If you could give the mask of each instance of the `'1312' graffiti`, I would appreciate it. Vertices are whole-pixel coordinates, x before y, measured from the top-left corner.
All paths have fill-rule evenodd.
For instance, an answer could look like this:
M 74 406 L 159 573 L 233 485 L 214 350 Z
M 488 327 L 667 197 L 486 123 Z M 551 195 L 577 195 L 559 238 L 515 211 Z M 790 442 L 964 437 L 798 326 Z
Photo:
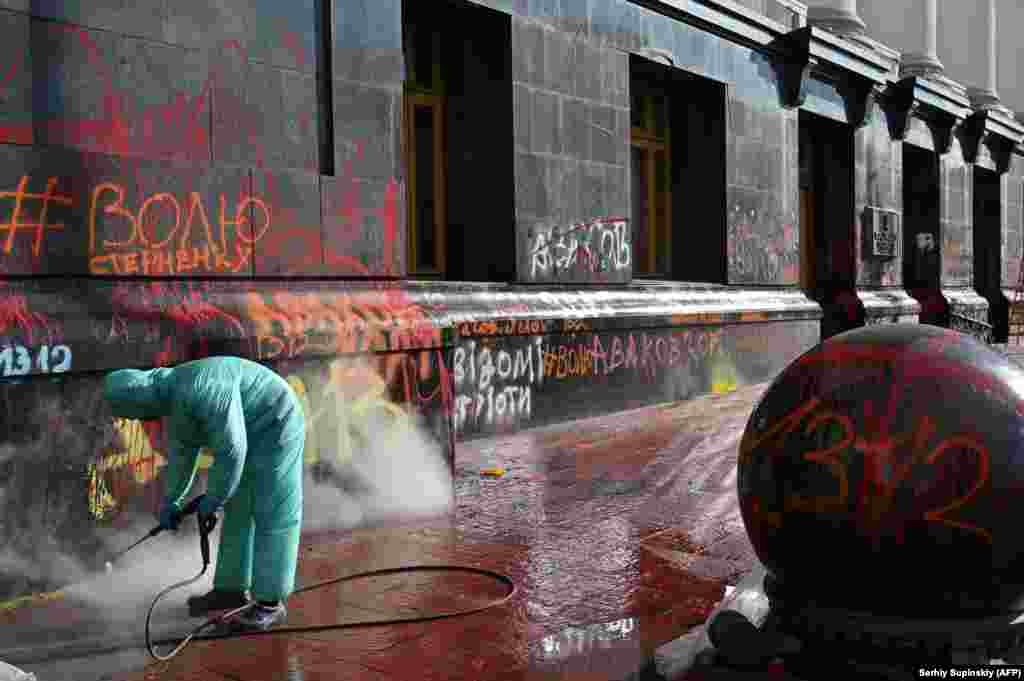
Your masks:
M 36 352 L 21 345 L 0 346 L 0 376 L 4 377 L 17 376 L 25 376 L 33 373 L 33 368 L 42 373 L 60 373 L 68 371 L 71 367 L 72 353 L 69 347 L 65 345 L 59 345 L 53 346 L 43 345 Z

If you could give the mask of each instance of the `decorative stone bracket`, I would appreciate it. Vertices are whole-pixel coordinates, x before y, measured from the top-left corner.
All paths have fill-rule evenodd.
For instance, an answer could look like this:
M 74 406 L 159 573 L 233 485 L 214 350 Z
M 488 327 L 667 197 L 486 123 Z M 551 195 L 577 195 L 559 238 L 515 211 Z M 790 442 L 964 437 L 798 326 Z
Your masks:
M 976 111 L 964 121 L 959 132 L 965 160 L 970 163 L 977 163 L 981 144 L 987 147 L 995 164 L 996 173 L 1003 174 L 1008 170 L 1014 149 L 1024 138 L 1024 127 L 1011 118 L 993 110 Z
M 884 57 L 857 43 L 813 26 L 805 26 L 785 34 L 769 45 L 779 82 L 780 96 L 784 107 L 796 108 L 804 103 L 807 82 L 812 71 L 835 84 L 845 103 L 848 121 L 857 128 L 865 123 L 873 95 L 879 86 L 885 83 L 892 66 Z
M 943 155 L 950 151 L 953 139 L 961 120 L 948 112 L 932 112 L 928 115 L 922 115 L 926 110 L 922 107 L 918 109 L 918 116 L 924 120 L 932 135 L 936 153 Z
M 879 90 L 879 83 L 848 73 L 836 82 L 838 91 L 843 98 L 848 122 L 856 128 L 863 127 L 867 122 L 869 113 Z
M 912 117 L 917 117 L 927 125 L 933 137 L 935 151 L 941 155 L 947 153 L 951 147 L 954 133 L 960 123 L 970 111 L 967 98 L 935 81 L 915 77 L 903 78 L 887 87 L 881 98 L 891 136 L 896 141 L 904 140 Z
M 773 63 L 778 79 L 778 86 L 782 105 L 786 108 L 798 108 L 804 104 L 806 93 L 806 85 L 812 69 L 816 62 L 811 55 L 810 43 L 811 37 L 810 26 L 794 31 L 781 37 L 772 44 L 774 55 Z
M 914 95 L 911 79 L 906 79 L 890 86 L 885 90 L 880 100 L 888 125 L 891 138 L 897 141 L 904 141 L 908 130 L 911 118 L 916 115 L 919 104 Z

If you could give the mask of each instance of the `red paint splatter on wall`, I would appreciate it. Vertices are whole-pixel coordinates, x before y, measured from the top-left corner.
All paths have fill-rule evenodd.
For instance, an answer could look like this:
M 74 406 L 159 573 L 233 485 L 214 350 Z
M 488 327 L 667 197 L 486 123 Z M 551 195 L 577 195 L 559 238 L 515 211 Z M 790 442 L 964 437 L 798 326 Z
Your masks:
M 60 322 L 41 312 L 36 312 L 30 308 L 28 298 L 21 294 L 6 293 L 0 286 L 0 337 L 17 335 L 23 336 L 29 346 L 43 341 L 51 343 L 62 336 L 62 326 Z
M 382 254 L 385 274 L 396 275 L 401 275 L 397 257 L 398 253 L 399 231 L 398 198 L 399 190 L 397 182 L 392 178 L 388 183 L 385 194 L 385 202 L 382 211 L 384 230 L 384 246 Z

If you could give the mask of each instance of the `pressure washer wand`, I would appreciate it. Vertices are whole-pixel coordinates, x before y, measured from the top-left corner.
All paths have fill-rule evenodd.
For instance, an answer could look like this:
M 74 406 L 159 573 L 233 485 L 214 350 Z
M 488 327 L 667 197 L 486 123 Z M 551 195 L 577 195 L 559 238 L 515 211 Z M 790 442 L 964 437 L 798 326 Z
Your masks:
M 127 548 L 114 556 L 114 558 L 107 562 L 105 566 L 106 571 L 109 573 L 113 570 L 113 564 L 129 552 L 147 540 L 156 536 L 162 532 L 164 528 L 158 525 L 152 529 L 144 536 Z M 180 512 L 180 518 L 184 518 L 198 511 L 198 507 L 201 497 L 196 497 L 190 501 L 188 505 Z M 205 543 L 201 546 L 203 547 L 204 562 L 208 563 L 209 549 L 208 539 L 204 533 L 202 537 Z
M 117 554 L 109 561 L 105 563 L 105 568 L 108 573 L 112 571 L 114 563 L 118 561 L 125 555 L 133 549 L 145 541 L 159 534 L 163 528 L 159 526 L 157 526 L 148 533 L 126 549 Z

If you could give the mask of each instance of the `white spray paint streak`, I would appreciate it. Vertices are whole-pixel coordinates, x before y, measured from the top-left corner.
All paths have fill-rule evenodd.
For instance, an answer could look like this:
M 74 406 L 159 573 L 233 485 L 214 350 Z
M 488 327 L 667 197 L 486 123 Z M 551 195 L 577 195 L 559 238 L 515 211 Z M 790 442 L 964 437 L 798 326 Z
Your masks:
M 34 370 L 43 373 L 62 373 L 70 370 L 72 362 L 72 352 L 67 345 L 43 345 L 37 349 L 31 349 L 19 344 L 12 345 L 0 345 L 0 376 L 5 377 L 30 375 Z
M 469 341 L 454 350 L 453 369 L 456 392 L 454 421 L 456 433 L 470 425 L 492 425 L 496 423 L 520 423 L 529 420 L 532 414 L 532 388 L 543 382 L 543 354 L 542 339 L 536 336 L 529 345 L 512 350 L 484 347 L 479 349 L 477 341 Z
M 622 271 L 630 266 L 632 255 L 626 220 L 598 220 L 587 223 L 579 223 L 566 228 L 553 227 L 546 229 L 537 227 L 530 248 L 532 278 L 575 267 L 581 261 L 585 263 L 587 270 L 593 272 L 602 271 L 606 267 L 612 271 Z

